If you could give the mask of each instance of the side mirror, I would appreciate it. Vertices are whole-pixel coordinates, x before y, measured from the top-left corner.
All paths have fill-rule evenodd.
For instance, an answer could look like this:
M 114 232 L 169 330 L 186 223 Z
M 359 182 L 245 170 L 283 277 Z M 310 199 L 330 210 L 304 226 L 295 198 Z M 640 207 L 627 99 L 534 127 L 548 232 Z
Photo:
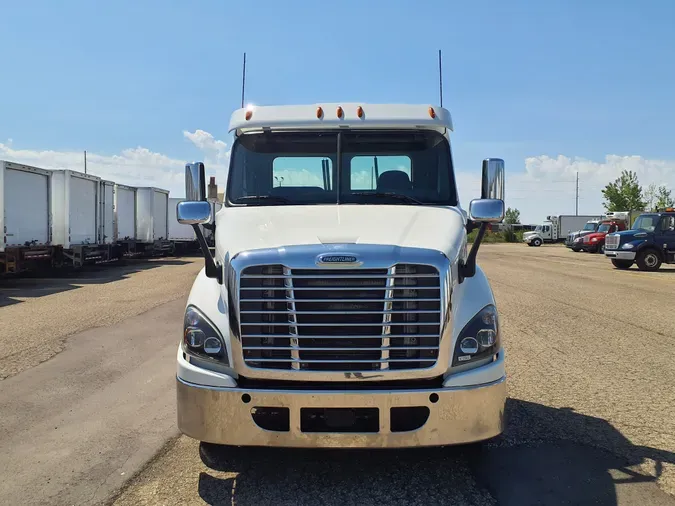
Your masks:
M 207 194 L 206 193 L 205 168 L 203 162 L 197 162 L 193 163 L 189 163 L 185 165 L 185 187 L 186 201 L 206 201 Z
M 177 221 L 182 224 L 189 225 L 202 225 L 210 222 L 211 220 L 212 208 L 210 203 L 206 201 L 182 201 L 177 204 Z
M 488 158 L 483 160 L 482 165 L 481 199 L 489 199 L 504 200 L 504 175 L 505 171 L 504 164 L 504 160 L 495 158 Z
M 503 200 L 493 199 L 475 199 L 470 202 L 469 213 L 469 218 L 473 221 L 479 223 L 499 223 L 504 219 L 505 213 L 505 206 Z

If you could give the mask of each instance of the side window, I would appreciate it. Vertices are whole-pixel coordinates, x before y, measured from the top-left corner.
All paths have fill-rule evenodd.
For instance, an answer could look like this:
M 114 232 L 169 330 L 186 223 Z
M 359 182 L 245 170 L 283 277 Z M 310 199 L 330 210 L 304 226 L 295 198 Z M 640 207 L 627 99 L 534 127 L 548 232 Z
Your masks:
M 299 157 L 292 156 L 288 157 L 278 157 L 273 160 L 272 169 L 272 187 L 283 187 L 287 186 L 296 187 L 317 187 L 326 190 L 334 189 L 333 178 L 332 161 L 324 157 Z M 329 168 L 325 177 L 325 167 Z
M 544 225 L 544 232 L 547 233 L 550 231 L 550 226 L 546 225 L 545 227 Z
M 412 172 L 411 161 L 408 156 L 356 156 L 351 159 L 350 169 L 351 175 L 350 182 L 351 190 L 373 190 L 377 188 L 377 178 L 385 172 L 393 170 L 403 171 L 412 181 Z
M 662 220 L 661 221 L 661 230 L 665 233 L 675 233 L 675 216 L 663 216 Z

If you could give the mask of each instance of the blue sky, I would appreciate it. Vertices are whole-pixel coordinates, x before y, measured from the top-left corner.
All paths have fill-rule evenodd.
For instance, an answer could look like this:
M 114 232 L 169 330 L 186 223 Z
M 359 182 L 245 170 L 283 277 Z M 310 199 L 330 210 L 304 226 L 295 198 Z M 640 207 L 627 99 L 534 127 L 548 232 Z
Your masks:
M 147 174 L 172 175 L 164 186 L 178 184 L 183 161 L 210 157 L 216 165 L 224 157 L 227 134 L 229 115 L 240 105 L 242 52 L 248 52 L 247 101 L 259 104 L 331 102 L 438 102 L 437 49 L 443 50 L 444 103 L 454 117 L 453 149 L 464 202 L 473 197 L 482 157 L 504 157 L 508 171 L 507 204 L 521 208 L 527 221 L 537 221 L 547 214 L 574 212 L 573 178 L 578 169 L 581 180 L 580 212 L 600 212 L 599 189 L 622 168 L 635 168 L 646 182 L 662 182 L 675 189 L 675 128 L 672 119 L 675 108 L 675 2 L 667 0 L 643 2 L 595 0 L 499 1 L 447 1 L 235 2 L 117 1 L 107 3 L 63 0 L 23 2 L 2 0 L 0 23 L 3 76 L 0 87 L 0 156 L 55 165 L 86 148 L 103 172 L 117 158 L 130 172 L 147 169 Z

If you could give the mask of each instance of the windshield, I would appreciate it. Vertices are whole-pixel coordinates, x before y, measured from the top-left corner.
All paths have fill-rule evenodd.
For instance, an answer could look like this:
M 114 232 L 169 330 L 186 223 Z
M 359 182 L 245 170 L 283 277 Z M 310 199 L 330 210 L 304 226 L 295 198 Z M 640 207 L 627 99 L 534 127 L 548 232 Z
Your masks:
M 540 232 L 542 231 L 542 227 L 541 225 L 537 225 L 535 228 L 535 232 Z
M 597 226 L 597 223 L 592 223 L 588 222 L 590 223 L 586 223 L 583 229 L 583 230 L 588 231 L 595 231 Z
M 598 228 L 598 232 L 609 232 L 611 224 L 601 224 Z
M 338 203 L 366 204 L 374 203 L 403 204 L 420 203 L 452 206 L 457 205 L 456 190 L 449 145 L 444 136 L 435 131 L 358 131 L 348 130 L 344 132 L 268 132 L 242 135 L 236 141 L 233 148 L 227 187 L 229 205 L 298 205 Z M 377 193 L 402 194 L 404 198 L 379 195 Z M 340 154 L 338 165 L 338 143 Z
M 654 231 L 659 220 L 659 215 L 641 215 L 637 218 L 632 227 L 633 230 L 641 230 L 649 232 L 653 232 Z

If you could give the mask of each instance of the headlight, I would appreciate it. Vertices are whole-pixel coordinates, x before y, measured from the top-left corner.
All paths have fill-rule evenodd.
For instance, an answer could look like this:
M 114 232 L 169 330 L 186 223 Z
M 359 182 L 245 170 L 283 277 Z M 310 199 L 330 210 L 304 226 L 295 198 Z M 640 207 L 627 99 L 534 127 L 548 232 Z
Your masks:
M 635 246 L 634 245 L 633 243 L 627 243 L 623 245 L 622 244 L 622 249 L 631 249 Z
M 598 238 L 594 237 L 595 238 L 592 238 L 591 237 L 590 242 L 597 242 Z
M 202 358 L 209 358 L 228 363 L 227 353 L 224 341 L 215 326 L 194 306 L 188 306 L 185 313 L 184 320 L 184 327 L 183 348 L 186 353 Z
M 498 318 L 496 307 L 492 305 L 488 305 L 472 318 L 472 320 L 463 328 L 458 337 L 454 352 L 452 365 L 455 366 L 486 358 L 496 353 L 499 349 L 500 341 Z

